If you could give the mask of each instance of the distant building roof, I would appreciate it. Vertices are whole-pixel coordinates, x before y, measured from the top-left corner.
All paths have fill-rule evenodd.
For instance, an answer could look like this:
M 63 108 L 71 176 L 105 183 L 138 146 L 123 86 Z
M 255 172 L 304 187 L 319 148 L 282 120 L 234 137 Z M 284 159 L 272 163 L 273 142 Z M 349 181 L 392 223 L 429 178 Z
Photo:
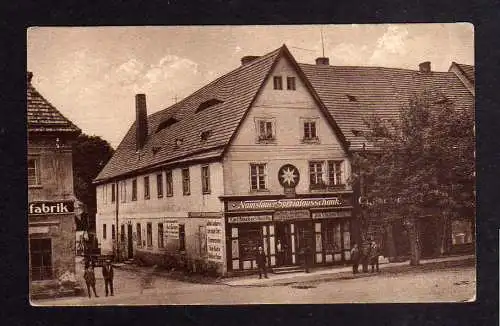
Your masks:
M 65 132 L 78 134 L 82 131 L 68 119 L 65 117 L 48 101 L 35 89 L 31 83 L 32 73 L 28 71 L 27 75 L 28 79 L 27 86 L 27 126 L 28 132 Z
M 183 100 L 163 110 L 148 116 L 148 128 L 149 132 L 146 143 L 141 151 L 136 151 L 135 140 L 136 127 L 134 122 L 116 150 L 114 155 L 97 177 L 98 182 L 156 166 L 203 157 L 204 159 L 222 156 L 274 65 L 282 55 L 287 56 L 303 78 L 327 119 L 332 125 L 342 143 L 350 144 L 351 150 L 362 149 L 366 141 L 362 134 L 365 129 L 364 119 L 374 114 L 384 118 L 396 118 L 400 109 L 414 96 L 425 90 L 432 90 L 437 96 L 451 101 L 459 107 L 473 107 L 473 97 L 453 72 L 422 72 L 406 69 L 367 67 L 350 67 L 323 65 L 297 64 L 286 47 L 286 45 L 263 56 L 256 57 L 198 90 Z M 163 129 L 157 127 L 172 118 L 179 121 Z M 213 99 L 219 100 L 200 111 L 199 106 Z M 207 130 L 206 137 L 199 137 Z
M 451 67 L 450 65 L 449 71 L 455 73 L 459 79 L 460 79 L 473 95 L 475 95 L 475 67 L 471 65 L 461 64 L 454 62 L 452 62 Z

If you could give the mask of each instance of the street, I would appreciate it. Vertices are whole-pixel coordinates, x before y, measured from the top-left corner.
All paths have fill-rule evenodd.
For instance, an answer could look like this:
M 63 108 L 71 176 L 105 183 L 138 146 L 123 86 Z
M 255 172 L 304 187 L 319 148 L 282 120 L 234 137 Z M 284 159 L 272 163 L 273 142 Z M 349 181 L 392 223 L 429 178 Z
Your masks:
M 469 261 L 449 267 L 429 266 L 415 270 L 399 270 L 381 269 L 381 273 L 352 275 L 345 273 L 334 278 L 311 274 L 298 273 L 287 278 L 285 282 L 273 282 L 274 275 L 270 273 L 270 280 L 259 284 L 239 285 L 232 285 L 222 279 L 220 283 L 204 284 L 185 282 L 162 276 L 154 276 L 152 287 L 141 290 L 144 273 L 124 269 L 115 268 L 115 297 L 104 297 L 104 286 L 100 268 L 96 268 L 97 288 L 99 298 L 77 297 L 40 300 L 33 303 L 37 305 L 49 306 L 72 305 L 113 305 L 117 304 L 136 305 L 154 305 L 171 304 L 176 305 L 203 304 L 207 305 L 252 304 L 363 303 L 400 303 L 423 302 L 463 302 L 474 298 L 476 285 L 474 264 Z

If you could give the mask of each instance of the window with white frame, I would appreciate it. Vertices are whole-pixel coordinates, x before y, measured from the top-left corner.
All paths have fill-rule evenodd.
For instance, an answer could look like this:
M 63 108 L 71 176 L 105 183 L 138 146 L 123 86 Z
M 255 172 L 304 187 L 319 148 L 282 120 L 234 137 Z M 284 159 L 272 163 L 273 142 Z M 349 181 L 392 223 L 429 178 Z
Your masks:
M 202 166 L 201 168 L 202 188 L 202 193 L 205 194 L 209 194 L 210 192 L 210 172 L 208 164 L 207 166 Z
M 257 163 L 259 164 L 250 164 L 250 176 L 251 190 L 254 191 L 265 190 L 267 189 L 266 184 L 266 164 L 262 163 Z
M 306 141 L 318 140 L 317 131 L 317 123 L 316 119 L 307 119 L 303 121 L 303 131 L 304 129 L 303 139 Z
M 276 90 L 282 90 L 283 88 L 283 84 L 282 77 L 280 76 L 274 76 L 273 79 L 273 88 Z
M 328 184 L 331 185 L 341 185 L 343 184 L 342 171 L 342 161 L 329 160 L 327 161 L 328 173 Z
M 173 185 L 172 170 L 168 170 L 167 172 L 166 170 L 166 196 L 173 196 Z
M 271 118 L 256 118 L 256 124 L 257 138 L 259 142 L 263 142 L 274 141 L 276 137 L 275 124 L 275 119 Z
M 111 186 L 111 202 L 115 202 L 116 198 L 116 189 L 115 185 L 116 187 L 115 183 L 112 183 Z
M 163 223 L 158 223 L 158 248 L 164 248 L 164 232 Z
M 137 199 L 137 180 L 135 177 L 132 181 L 132 194 L 131 199 L 132 201 L 136 201 Z
M 147 238 L 147 247 L 152 247 L 153 242 L 152 239 L 152 224 L 153 223 L 149 222 L 147 224 L 146 234 Z
M 190 195 L 190 177 L 189 168 L 186 168 L 182 169 L 182 181 L 183 191 L 183 195 Z
M 149 176 L 145 176 L 144 179 L 144 197 L 146 200 L 150 199 L 150 187 Z
M 28 186 L 36 186 L 41 185 L 40 174 L 40 161 L 39 157 L 32 157 L 28 158 Z
M 323 176 L 323 162 L 321 161 L 311 161 L 313 162 L 309 162 L 309 166 L 310 186 L 313 187 L 319 187 L 324 185 Z
M 163 175 L 162 173 L 158 173 L 157 176 L 157 196 L 158 198 L 162 198 L 163 196 Z
M 124 180 L 125 181 L 120 181 L 120 200 L 121 202 L 125 202 L 126 200 L 126 181 Z
M 142 224 L 138 223 L 136 225 L 136 232 L 137 246 L 142 246 L 142 234 L 141 225 Z
M 294 77 L 287 77 L 287 90 L 296 90 L 296 78 Z

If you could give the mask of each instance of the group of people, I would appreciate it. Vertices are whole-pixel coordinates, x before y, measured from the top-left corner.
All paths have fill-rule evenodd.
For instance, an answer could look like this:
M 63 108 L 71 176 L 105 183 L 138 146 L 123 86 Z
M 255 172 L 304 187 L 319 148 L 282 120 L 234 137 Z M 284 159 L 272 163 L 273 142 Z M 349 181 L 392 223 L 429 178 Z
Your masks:
M 104 280 L 105 288 L 105 295 L 108 296 L 108 294 L 114 297 L 113 280 L 114 274 L 113 267 L 110 260 L 107 260 L 102 268 L 102 275 Z M 89 298 L 91 297 L 91 290 L 93 290 L 95 297 L 98 297 L 95 286 L 96 282 L 93 262 L 86 261 L 85 264 L 84 278 L 85 280 Z
M 353 274 L 357 274 L 359 271 L 359 265 L 362 264 L 362 271 L 366 273 L 369 271 L 369 265 L 371 265 L 371 272 L 379 272 L 379 256 L 380 254 L 379 247 L 375 241 L 371 241 L 360 248 L 356 242 L 351 250 L 351 258 L 352 264 Z

